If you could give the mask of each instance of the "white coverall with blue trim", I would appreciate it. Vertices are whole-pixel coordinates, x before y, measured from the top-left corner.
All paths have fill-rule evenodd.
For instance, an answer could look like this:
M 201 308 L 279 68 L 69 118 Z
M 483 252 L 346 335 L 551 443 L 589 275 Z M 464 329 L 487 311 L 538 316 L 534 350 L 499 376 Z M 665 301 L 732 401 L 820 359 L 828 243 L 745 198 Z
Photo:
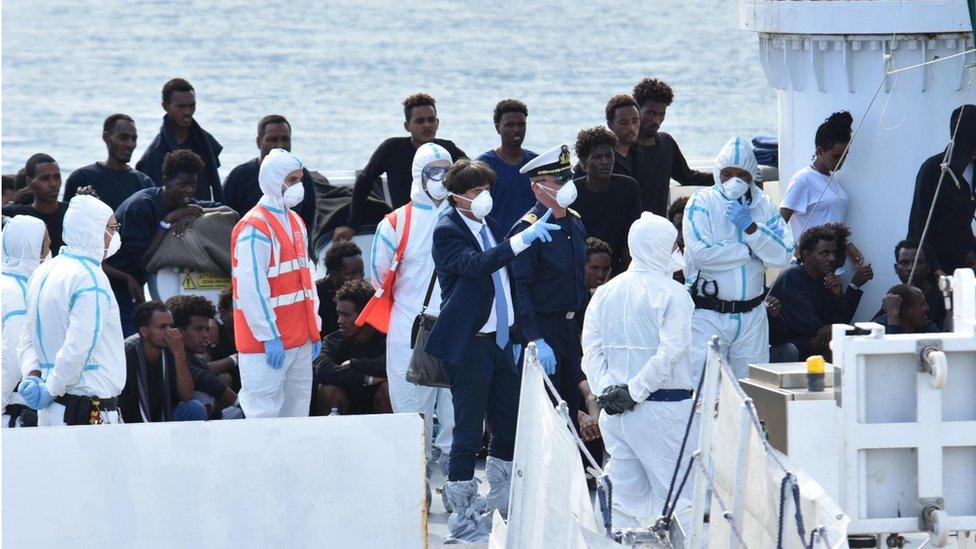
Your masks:
M 63 222 L 63 239 L 65 243 L 56 257 L 45 262 L 35 270 L 29 281 L 24 329 L 18 350 L 22 372 L 40 370 L 48 391 L 54 398 L 66 394 L 107 399 L 118 396 L 125 384 L 126 366 L 118 306 L 108 280 L 101 267 L 105 249 L 104 239 L 108 222 L 112 215 L 111 208 L 92 196 L 75 196 L 70 203 Z M 38 412 L 38 426 L 64 425 L 64 405 L 53 403 Z M 119 423 L 118 410 L 100 413 L 104 423 Z
M 269 366 L 266 353 L 238 353 L 242 388 L 238 398 L 246 418 L 273 417 L 302 417 L 310 414 L 313 374 L 312 341 L 305 344 L 285 350 L 284 364 L 279 370 Z M 237 286 L 236 306 L 242 310 L 248 326 L 256 340 L 264 342 L 280 337 L 268 280 L 269 267 L 275 246 L 271 239 L 251 225 L 242 229 L 234 246 L 237 265 L 233 273 Z M 296 218 L 304 229 L 302 220 L 282 202 L 282 183 L 290 172 L 303 168 L 301 162 L 288 152 L 276 148 L 263 159 L 259 175 L 259 184 L 263 193 L 258 205 L 265 207 L 290 234 L 291 221 L 289 216 Z M 314 310 L 318 311 L 318 297 L 313 288 L 308 297 L 314 300 Z M 320 329 L 321 321 L 316 312 L 317 325 Z M 304 239 L 307 243 L 307 228 Z
M 773 203 L 754 182 L 759 175 L 758 166 L 751 148 L 740 138 L 733 138 L 722 149 L 715 161 L 714 172 L 716 184 L 693 194 L 684 211 L 683 228 L 686 283 L 702 285 L 710 292 L 717 283 L 717 298 L 724 301 L 748 301 L 764 293 L 766 267 L 784 267 L 791 261 L 795 247 L 792 233 Z M 721 348 L 736 376 L 740 379 L 748 375 L 748 364 L 769 362 L 768 325 L 766 308 L 762 304 L 748 312 L 727 314 L 700 308 L 695 310 L 693 324 L 692 365 L 696 384 L 703 369 L 709 341 L 714 334 L 719 337 Z M 751 235 L 736 227 L 726 216 L 726 210 L 732 201 L 723 194 L 719 173 L 725 167 L 738 167 L 753 174 L 749 211 L 757 228 Z
M 2 290 L 2 400 L 0 408 L 3 412 L 2 427 L 9 427 L 9 418 L 5 412 L 8 404 L 25 405 L 23 398 L 14 391 L 22 377 L 17 350 L 25 321 L 28 285 L 29 277 L 40 263 L 46 227 L 40 219 L 25 215 L 14 216 L 3 228 L 3 270 L 0 279 L 0 290 Z
M 436 206 L 423 188 L 422 171 L 427 165 L 437 160 L 453 161 L 450 154 L 441 146 L 428 142 L 417 149 L 412 166 L 413 180 L 411 191 L 411 203 L 396 209 L 397 223 L 396 230 L 385 217 L 378 226 L 374 238 L 369 270 L 370 281 L 376 289 L 381 288 L 392 265 L 404 226 L 407 207 L 413 206 L 410 232 L 402 261 L 398 266 L 393 292 L 394 303 L 386 341 L 388 385 L 393 409 L 395 413 L 423 413 L 428 437 L 427 450 L 430 455 L 433 411 L 436 409 L 440 430 L 433 444 L 445 458 L 450 455 L 453 425 L 453 405 L 450 390 L 415 385 L 406 381 L 405 377 L 412 353 L 410 337 L 414 320 L 420 312 L 434 269 L 432 254 L 432 235 L 437 222 L 452 209 L 446 199 Z M 426 313 L 437 316 L 440 308 L 440 289 L 436 281 Z

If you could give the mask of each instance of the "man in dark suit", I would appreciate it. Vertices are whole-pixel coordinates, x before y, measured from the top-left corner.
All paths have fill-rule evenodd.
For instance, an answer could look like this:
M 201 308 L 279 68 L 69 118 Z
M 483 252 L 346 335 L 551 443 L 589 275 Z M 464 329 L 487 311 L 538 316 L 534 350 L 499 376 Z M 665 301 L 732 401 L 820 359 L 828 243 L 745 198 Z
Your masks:
M 552 212 L 548 212 L 525 230 L 497 244 L 485 220 L 491 209 L 490 188 L 494 181 L 494 173 L 485 162 L 462 159 L 455 163 L 444 178 L 453 210 L 439 220 L 434 232 L 432 252 L 442 297 L 440 314 L 428 340 L 426 351 L 443 361 L 445 374 L 451 384 L 455 421 L 448 476 L 443 492 L 446 508 L 452 512 L 449 522 L 452 538 L 459 541 L 487 543 L 490 514 L 496 508 L 506 515 L 518 408 L 519 379 L 514 357 L 521 349 L 514 349 L 510 335 L 515 317 L 510 264 L 536 240 L 551 241 L 550 231 L 560 231 L 560 226 L 547 222 Z M 474 477 L 476 455 L 480 451 L 486 417 L 492 430 L 486 471 L 490 486 L 487 501 L 478 495 L 478 485 Z

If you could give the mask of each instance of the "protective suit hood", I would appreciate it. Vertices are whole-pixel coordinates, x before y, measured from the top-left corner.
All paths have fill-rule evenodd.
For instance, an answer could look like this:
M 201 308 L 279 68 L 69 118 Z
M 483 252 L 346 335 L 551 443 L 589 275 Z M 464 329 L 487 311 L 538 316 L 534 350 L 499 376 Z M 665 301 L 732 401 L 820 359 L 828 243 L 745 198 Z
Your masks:
M 69 247 L 68 251 L 86 256 L 100 264 L 106 249 L 105 240 L 106 226 L 113 214 L 111 208 L 98 199 L 88 195 L 81 195 L 73 198 L 69 203 L 63 222 L 63 238 L 65 245 Z
M 288 206 L 284 204 L 282 197 L 282 184 L 289 173 L 304 167 L 302 161 L 291 152 L 278 148 L 270 151 L 262 160 L 259 172 L 259 186 L 264 196 L 268 198 L 274 206 L 287 211 Z
M 453 159 L 448 151 L 443 147 L 433 142 L 429 142 L 422 145 L 418 148 L 415 154 L 412 165 L 412 175 L 411 200 L 416 203 L 433 204 L 433 202 L 424 189 L 422 179 L 422 171 L 429 164 L 438 160 L 446 160 L 453 163 Z
M 40 256 L 46 231 L 45 223 L 37 218 L 25 215 L 18 215 L 9 220 L 3 228 L 2 244 L 3 260 L 2 272 L 10 274 L 15 274 L 28 277 L 40 264 Z
M 967 166 L 973 162 L 973 157 L 976 152 L 976 105 L 962 105 L 954 110 L 951 116 L 949 128 L 950 139 L 954 132 L 956 136 L 951 157 L 949 161 L 950 167 L 960 173 L 964 172 Z M 955 130 L 958 123 L 958 131 Z
M 631 263 L 627 270 L 639 272 L 651 272 L 670 276 L 672 269 L 672 253 L 677 237 L 677 230 L 667 219 L 649 212 L 644 212 L 639 219 L 631 225 L 628 235 L 628 244 L 632 259 Z
M 761 179 L 761 173 L 759 169 L 757 160 L 751 147 L 746 140 L 739 137 L 733 137 L 723 146 L 716 158 L 714 163 L 713 170 L 714 181 L 717 185 L 721 185 L 721 180 L 720 173 L 722 169 L 729 167 L 739 168 L 752 174 L 753 178 L 751 187 L 754 192 L 757 188 L 755 183 Z

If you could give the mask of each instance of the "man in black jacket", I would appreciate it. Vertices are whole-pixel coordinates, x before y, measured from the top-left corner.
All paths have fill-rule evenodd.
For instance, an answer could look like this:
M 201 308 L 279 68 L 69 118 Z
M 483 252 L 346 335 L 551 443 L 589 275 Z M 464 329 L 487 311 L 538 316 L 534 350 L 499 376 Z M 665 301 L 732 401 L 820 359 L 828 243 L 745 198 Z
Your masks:
M 714 183 L 712 174 L 697 171 L 690 168 L 673 137 L 659 130 L 665 118 L 667 109 L 673 101 L 673 92 L 669 85 L 660 80 L 648 78 L 638 83 L 633 90 L 633 98 L 639 104 L 640 118 L 640 132 L 637 142 L 640 147 L 640 164 L 637 168 L 638 180 L 642 190 L 641 205 L 644 211 L 649 211 L 661 216 L 666 216 L 669 198 L 670 181 L 673 179 L 682 185 L 693 185 L 710 186 Z
M 932 247 L 942 270 L 948 274 L 961 267 L 976 268 L 976 239 L 972 227 L 973 218 L 976 213 L 976 192 L 973 172 L 976 155 L 976 105 L 965 105 L 954 110 L 950 118 L 950 136 L 955 135 L 955 143 L 944 176 L 942 165 L 945 159 L 945 152 L 940 152 L 925 160 L 918 171 L 909 221 L 908 237 L 919 243 L 934 200 L 935 207 L 923 245 Z M 941 178 L 942 182 L 937 197 L 935 192 Z
M 198 200 L 222 202 L 223 196 L 218 170 L 220 166 L 219 156 L 223 148 L 211 134 L 202 129 L 193 117 L 196 109 L 196 100 L 194 88 L 187 80 L 175 78 L 168 81 L 162 89 L 162 106 L 165 112 L 160 131 L 135 165 L 137 170 L 149 176 L 157 186 L 163 185 L 163 164 L 167 153 L 181 149 L 190 149 L 204 161 L 205 167 L 201 173 L 194 198 Z
M 382 174 L 386 174 L 391 209 L 396 209 L 410 201 L 410 193 L 413 177 L 411 172 L 412 164 L 417 148 L 426 143 L 433 142 L 444 147 L 455 161 L 461 158 L 467 158 L 466 154 L 451 141 L 435 138 L 439 125 L 434 98 L 424 93 L 417 93 L 406 98 L 403 102 L 405 120 L 403 128 L 410 133 L 410 137 L 392 137 L 384 141 L 374 152 L 366 166 L 357 177 L 350 206 L 349 216 L 344 226 L 337 227 L 334 232 L 333 240 L 350 240 L 355 234 L 358 226 L 362 223 L 367 200 Z
M 355 321 L 374 293 L 373 286 L 361 279 L 353 279 L 346 282 L 336 293 L 333 306 L 337 311 L 340 328 L 324 337 L 321 354 L 313 359 L 314 373 L 312 406 L 318 410 L 317 415 L 329 415 L 335 409 L 341 414 L 392 413 L 386 376 L 386 337 L 369 325 L 356 326 Z

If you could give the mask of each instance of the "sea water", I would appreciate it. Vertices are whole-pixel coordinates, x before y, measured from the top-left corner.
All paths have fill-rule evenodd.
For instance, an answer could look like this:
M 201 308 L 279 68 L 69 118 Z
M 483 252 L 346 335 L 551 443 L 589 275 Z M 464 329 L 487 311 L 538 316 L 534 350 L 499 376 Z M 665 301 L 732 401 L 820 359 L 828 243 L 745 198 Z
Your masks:
M 120 111 L 136 118 L 139 139 L 133 165 L 157 133 L 162 115 L 160 89 L 170 77 L 184 77 L 193 83 L 197 96 L 196 120 L 223 144 L 221 174 L 256 155 L 256 126 L 262 115 L 283 113 L 293 124 L 293 149 L 311 168 L 324 172 L 362 168 L 378 144 L 389 136 L 404 135 L 401 101 L 416 90 L 436 96 L 440 121 L 438 136 L 455 141 L 468 155 L 475 156 L 499 144 L 491 117 L 496 101 L 511 97 L 524 101 L 529 109 L 526 147 L 539 151 L 563 142 L 573 145 L 579 129 L 605 124 L 604 105 L 612 95 L 630 92 L 637 81 L 648 76 L 663 78 L 674 87 L 675 98 L 662 129 L 674 135 L 688 159 L 711 159 L 730 136 L 776 135 L 775 93 L 762 77 L 755 34 L 738 30 L 737 0 L 535 1 L 327 1 L 260 2 L 239 0 L 153 1 L 14 0 L 3 2 L 2 73 L 2 171 L 15 173 L 35 151 L 54 155 L 65 173 L 106 157 L 100 126 L 107 115 Z

